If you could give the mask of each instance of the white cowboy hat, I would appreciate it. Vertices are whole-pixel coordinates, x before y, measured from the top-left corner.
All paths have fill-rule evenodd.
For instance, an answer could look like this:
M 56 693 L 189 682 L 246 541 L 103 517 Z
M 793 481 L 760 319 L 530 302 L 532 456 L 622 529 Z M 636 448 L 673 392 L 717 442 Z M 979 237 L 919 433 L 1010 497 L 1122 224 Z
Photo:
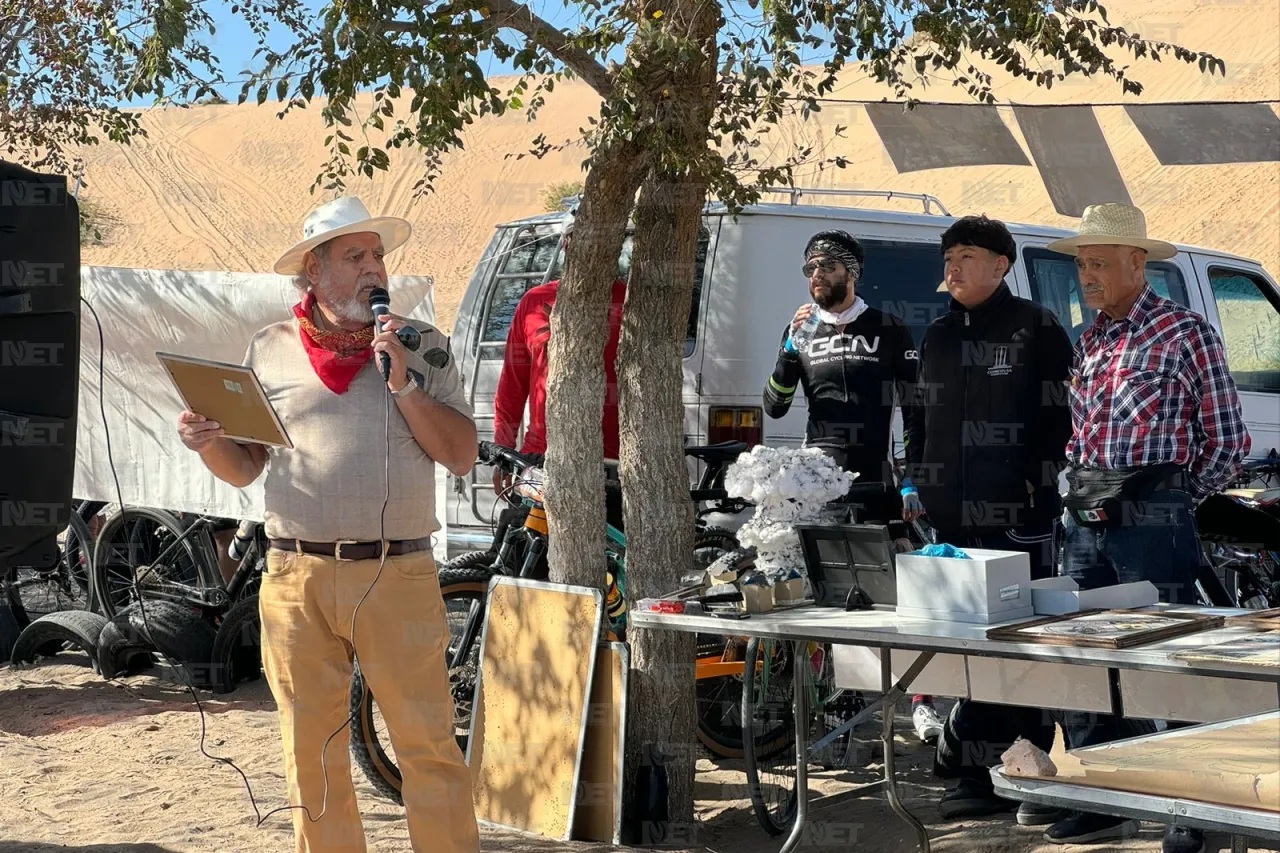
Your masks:
M 303 240 L 281 255 L 274 265 L 276 274 L 295 275 L 302 271 L 304 257 L 308 251 L 331 239 L 348 234 L 367 232 L 377 233 L 382 239 L 384 251 L 390 252 L 406 243 L 412 232 L 412 225 L 405 219 L 387 216 L 373 217 L 357 197 L 340 197 L 317 208 L 308 214 L 303 224 Z
M 1140 209 L 1131 205 L 1119 203 L 1089 205 L 1084 211 L 1080 223 L 1077 236 L 1053 241 L 1046 247 L 1050 250 L 1075 255 L 1079 247 L 1094 245 L 1118 245 L 1134 247 L 1145 250 L 1149 260 L 1160 260 L 1172 257 L 1178 253 L 1178 248 L 1167 242 L 1148 238 L 1145 217 Z

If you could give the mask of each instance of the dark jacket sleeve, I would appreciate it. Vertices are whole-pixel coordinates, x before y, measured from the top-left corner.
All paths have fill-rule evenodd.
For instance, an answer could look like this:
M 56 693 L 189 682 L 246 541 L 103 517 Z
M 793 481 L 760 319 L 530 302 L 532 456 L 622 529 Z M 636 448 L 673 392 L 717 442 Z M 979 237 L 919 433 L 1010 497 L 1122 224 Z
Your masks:
M 930 330 L 927 327 L 917 352 L 915 375 L 909 393 L 909 401 L 903 406 L 904 438 L 907 462 L 906 473 L 908 477 L 916 478 L 916 470 L 924 458 L 926 411 L 925 403 L 928 399 L 924 387 L 926 380 L 926 348 Z
M 799 355 L 786 350 L 785 346 L 790 330 L 789 325 L 783 332 L 779 353 L 774 370 L 766 382 L 763 395 L 764 411 L 769 417 L 777 419 L 786 415 L 793 401 L 803 370 Z
M 1069 392 L 1070 374 L 1073 356 L 1073 347 L 1065 330 L 1052 313 L 1043 310 L 1040 328 L 1036 336 L 1038 375 L 1040 386 L 1039 404 L 1032 419 L 1036 432 L 1035 471 L 1029 472 L 1027 479 L 1037 488 L 1057 487 L 1058 476 L 1066 464 L 1066 447 L 1072 433 Z

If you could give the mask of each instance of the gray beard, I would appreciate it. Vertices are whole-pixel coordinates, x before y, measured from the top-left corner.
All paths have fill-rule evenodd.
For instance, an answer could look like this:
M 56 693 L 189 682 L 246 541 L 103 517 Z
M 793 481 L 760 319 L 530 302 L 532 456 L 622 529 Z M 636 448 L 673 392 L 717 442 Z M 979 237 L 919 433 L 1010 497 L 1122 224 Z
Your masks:
M 372 313 L 368 302 L 361 299 L 358 294 L 359 290 L 367 286 L 376 287 L 382 285 L 377 276 L 366 276 L 357 281 L 357 294 L 345 299 L 337 300 L 330 298 L 328 291 L 330 287 L 329 281 L 322 281 L 321 285 L 317 288 L 318 296 L 324 296 L 325 306 L 342 322 L 356 322 L 373 323 Z

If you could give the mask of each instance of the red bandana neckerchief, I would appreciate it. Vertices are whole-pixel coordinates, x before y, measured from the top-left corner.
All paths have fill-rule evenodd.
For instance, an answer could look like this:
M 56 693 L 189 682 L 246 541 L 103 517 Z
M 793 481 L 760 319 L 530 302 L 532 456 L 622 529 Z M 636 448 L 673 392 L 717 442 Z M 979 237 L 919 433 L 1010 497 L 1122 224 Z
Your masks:
M 371 344 L 374 333 L 373 327 L 354 332 L 320 329 L 311 319 L 315 306 L 315 294 L 308 292 L 301 303 L 293 305 L 293 311 L 298 320 L 302 344 L 317 375 L 325 385 L 336 394 L 345 393 L 355 377 L 372 356 Z

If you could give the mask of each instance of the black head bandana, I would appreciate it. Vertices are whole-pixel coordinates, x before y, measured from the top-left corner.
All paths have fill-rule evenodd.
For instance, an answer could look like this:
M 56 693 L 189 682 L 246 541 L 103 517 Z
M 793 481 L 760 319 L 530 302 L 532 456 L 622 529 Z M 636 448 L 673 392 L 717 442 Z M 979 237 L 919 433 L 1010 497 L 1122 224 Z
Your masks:
M 836 233 L 816 234 L 809 242 L 805 250 L 805 262 L 817 256 L 822 256 L 842 262 L 855 282 L 860 278 L 861 264 L 860 258 L 861 252 L 856 240 L 849 236 Z

